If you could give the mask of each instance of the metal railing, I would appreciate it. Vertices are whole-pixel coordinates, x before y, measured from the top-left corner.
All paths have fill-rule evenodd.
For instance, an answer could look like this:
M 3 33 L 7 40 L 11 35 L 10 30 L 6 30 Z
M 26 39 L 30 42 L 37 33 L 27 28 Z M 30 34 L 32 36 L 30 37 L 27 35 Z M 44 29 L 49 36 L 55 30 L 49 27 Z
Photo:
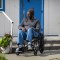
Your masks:
M 2 11 L 2 12 L 6 18 L 10 21 L 11 25 L 11 34 L 12 38 L 10 44 L 10 48 L 11 48 L 10 52 L 12 52 L 12 45 L 13 33 L 13 23 L 14 23 L 4 11 Z

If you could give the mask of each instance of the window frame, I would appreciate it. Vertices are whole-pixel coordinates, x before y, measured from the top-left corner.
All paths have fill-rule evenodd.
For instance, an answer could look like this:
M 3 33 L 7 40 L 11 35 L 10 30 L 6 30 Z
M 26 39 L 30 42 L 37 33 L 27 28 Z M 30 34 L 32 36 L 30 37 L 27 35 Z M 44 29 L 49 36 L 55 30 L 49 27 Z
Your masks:
M 1 3 L 0 13 L 2 11 L 5 11 L 5 0 L 2 0 Z

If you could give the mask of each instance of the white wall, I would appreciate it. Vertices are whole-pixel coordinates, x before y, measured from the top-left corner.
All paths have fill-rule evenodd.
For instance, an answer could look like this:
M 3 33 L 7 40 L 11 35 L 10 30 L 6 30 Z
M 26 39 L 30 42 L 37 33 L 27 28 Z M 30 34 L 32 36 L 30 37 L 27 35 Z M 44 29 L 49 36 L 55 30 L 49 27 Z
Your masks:
M 16 36 L 17 36 L 18 31 L 18 27 L 19 15 L 19 0 L 5 0 L 5 12 L 14 22 L 14 23 L 13 27 L 14 25 L 13 30 L 13 35 Z M 0 36 L 4 35 L 6 33 L 10 33 L 11 31 L 10 26 L 11 24 L 7 19 L 1 12 L 0 14 Z
M 54 34 L 54 35 L 58 34 L 59 36 L 60 32 L 60 0 L 44 0 L 44 31 L 45 35 L 52 34 L 50 35 Z M 13 35 L 17 36 L 18 28 L 19 14 L 19 0 L 4 0 L 6 1 L 5 4 L 6 4 L 5 7 L 5 12 L 14 22 Z M 5 33 L 9 33 L 10 31 L 10 23 L 5 16 L 1 13 L 0 14 L 0 36 L 4 35 Z
M 55 35 L 59 35 L 60 33 L 60 0 L 45 0 L 44 5 L 45 3 L 44 14 L 44 30 L 45 28 L 44 32 L 46 36 L 48 34 Z

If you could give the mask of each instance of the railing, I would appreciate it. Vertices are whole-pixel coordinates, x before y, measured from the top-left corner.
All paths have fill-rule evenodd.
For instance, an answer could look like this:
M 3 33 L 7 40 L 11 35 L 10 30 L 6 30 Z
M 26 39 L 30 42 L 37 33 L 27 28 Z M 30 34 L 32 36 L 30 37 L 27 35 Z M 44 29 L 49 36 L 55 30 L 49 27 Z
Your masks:
M 13 23 L 14 23 L 5 12 L 2 11 L 2 12 L 9 21 L 10 21 L 11 25 L 11 34 L 12 38 L 10 44 L 10 48 L 11 48 L 10 52 L 12 52 L 12 45 L 13 33 Z

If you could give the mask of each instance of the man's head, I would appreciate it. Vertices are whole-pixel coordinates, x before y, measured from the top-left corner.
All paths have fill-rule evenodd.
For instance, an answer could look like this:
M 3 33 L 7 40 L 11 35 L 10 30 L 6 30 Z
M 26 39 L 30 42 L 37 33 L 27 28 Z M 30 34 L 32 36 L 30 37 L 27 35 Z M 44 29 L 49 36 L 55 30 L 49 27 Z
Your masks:
M 27 12 L 27 15 L 31 20 L 34 16 L 34 9 L 32 8 L 28 10 L 30 11 Z

